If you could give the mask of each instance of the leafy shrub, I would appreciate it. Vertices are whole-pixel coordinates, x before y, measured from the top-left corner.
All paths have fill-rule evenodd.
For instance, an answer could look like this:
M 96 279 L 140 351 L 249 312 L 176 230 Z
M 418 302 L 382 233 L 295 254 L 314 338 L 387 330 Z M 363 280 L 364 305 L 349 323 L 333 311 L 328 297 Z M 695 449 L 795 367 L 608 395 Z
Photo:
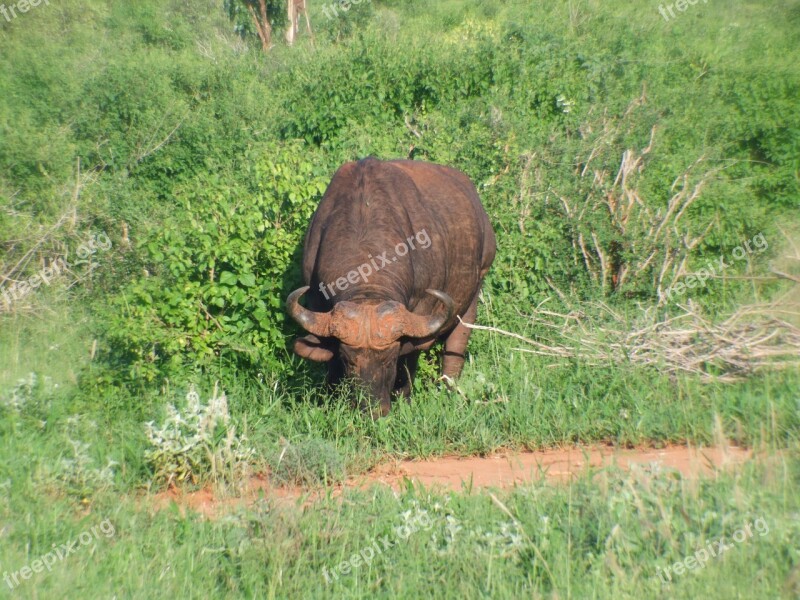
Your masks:
M 231 424 L 226 395 L 217 396 L 216 388 L 208 405 L 202 405 L 198 394 L 192 387 L 186 397 L 187 405 L 182 415 L 172 404 L 167 404 L 167 419 L 158 427 L 151 421 L 144 427 L 151 447 L 144 454 L 153 469 L 155 482 L 170 484 L 190 482 L 195 484 L 210 476 L 212 480 L 226 484 L 240 484 L 250 472 L 250 463 L 255 452 L 249 446 L 246 436 L 236 434 L 235 427 Z
M 106 331 L 116 351 L 129 361 L 130 376 L 150 379 L 181 366 L 188 356 L 193 366 L 202 367 L 219 358 L 227 348 L 234 352 L 227 357 L 234 362 L 261 368 L 280 368 L 285 345 L 282 328 L 286 290 L 300 280 L 298 260 L 302 237 L 315 207 L 329 180 L 311 161 L 302 144 L 290 143 L 260 154 L 253 151 L 248 169 L 249 185 L 239 185 L 215 176 L 199 178 L 176 192 L 174 217 L 145 234 L 140 246 L 146 257 L 147 274 L 114 299 Z
M 90 444 L 69 438 L 68 441 L 72 450 L 71 457 L 61 457 L 57 471 L 56 480 L 67 493 L 83 500 L 97 493 L 112 488 L 114 481 L 114 468 L 118 463 L 109 459 L 104 467 L 97 468 L 93 459 L 89 454 Z

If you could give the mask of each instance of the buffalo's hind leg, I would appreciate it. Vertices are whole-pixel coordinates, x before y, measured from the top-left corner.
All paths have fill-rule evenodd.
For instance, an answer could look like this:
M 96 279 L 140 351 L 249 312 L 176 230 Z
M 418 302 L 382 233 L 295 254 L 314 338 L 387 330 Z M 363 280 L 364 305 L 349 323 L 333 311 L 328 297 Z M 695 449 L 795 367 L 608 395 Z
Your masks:
M 442 371 L 444 377 L 453 380 L 457 379 L 461 372 L 465 361 L 465 352 L 471 334 L 471 330 L 460 322 L 446 338 L 444 346 L 443 368 Z M 466 312 L 462 317 L 463 322 L 471 324 L 475 322 L 477 314 L 477 304 L 480 291 L 475 296 Z

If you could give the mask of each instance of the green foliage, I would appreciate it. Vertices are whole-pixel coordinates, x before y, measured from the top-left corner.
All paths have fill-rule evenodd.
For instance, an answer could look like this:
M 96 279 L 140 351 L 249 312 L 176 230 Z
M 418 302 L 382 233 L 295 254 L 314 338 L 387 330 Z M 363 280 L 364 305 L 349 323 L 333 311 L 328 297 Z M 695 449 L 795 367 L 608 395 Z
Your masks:
M 462 169 L 474 180 L 498 235 L 499 250 L 480 305 L 480 322 L 538 339 L 527 316 L 557 289 L 585 314 L 596 299 L 620 314 L 653 308 L 659 293 L 652 266 L 635 271 L 619 286 L 620 267 L 677 250 L 691 272 L 763 232 L 775 257 L 798 215 L 800 142 L 799 14 L 795 0 L 700 2 L 666 24 L 654 6 L 618 1 L 370 0 L 328 20 L 311 0 L 314 45 L 303 33 L 293 49 L 282 43 L 286 3 L 270 0 L 275 48 L 263 54 L 243 2 L 211 0 L 57 0 L 0 25 L 0 279 L 24 280 L 93 232 L 105 231 L 114 243 L 93 276 L 38 290 L 41 314 L 0 316 L 0 562 L 12 573 L 88 530 L 107 514 L 120 524 L 117 535 L 18 588 L 20 596 L 247 597 L 446 597 L 735 597 L 752 588 L 767 597 L 797 596 L 798 372 L 765 373 L 729 386 L 642 368 L 522 354 L 518 341 L 476 331 L 457 393 L 436 383 L 439 348 L 425 354 L 411 403 L 398 402 L 388 417 L 374 422 L 320 386 L 319 366 L 305 367 L 287 352 L 283 299 L 298 282 L 302 238 L 321 192 L 340 163 L 370 155 L 434 160 Z M 779 450 L 766 466 L 690 483 L 651 468 L 627 474 L 604 471 L 562 486 L 524 485 L 493 500 L 482 494 L 444 494 L 428 490 L 357 492 L 300 509 L 268 499 L 216 520 L 151 509 L 140 490 L 150 482 L 241 483 L 258 456 L 268 457 L 274 482 L 325 485 L 368 470 L 382 460 L 609 442 L 622 446 L 712 443 L 722 437 L 742 446 Z M 664 588 L 655 572 L 760 516 L 771 530 Z M 764 252 L 690 294 L 713 314 L 750 293 L 766 299 L 776 285 L 726 277 L 766 269 L 772 255 Z M 433 526 L 329 585 L 321 574 L 406 521 L 411 513 L 431 515 Z M 230 401 L 165 408 L 177 379 L 209 380 L 209 372 L 223 372 Z M 646 236 L 699 158 L 688 185 L 713 174 L 671 232 L 672 246 Z M 627 224 L 605 204 L 609 197 L 640 200 Z M 616 176 L 627 151 L 643 159 L 622 184 Z M 688 254 L 678 241 L 707 231 Z M 598 248 L 614 267 L 603 272 Z
M 234 30 L 240 35 L 257 39 L 256 30 L 250 13 L 250 9 L 254 10 L 256 15 L 260 16 L 260 0 L 223 0 L 223 8 L 234 25 Z M 268 19 L 273 30 L 273 40 L 277 37 L 276 30 L 285 27 L 288 23 L 287 4 L 286 0 L 266 0 L 265 5 Z
M 141 248 L 146 257 L 147 276 L 135 282 L 112 301 L 106 332 L 115 349 L 130 363 L 130 376 L 151 379 L 169 365 L 178 366 L 188 355 L 193 365 L 202 367 L 222 357 L 251 369 L 281 369 L 284 340 L 284 301 L 288 286 L 300 280 L 297 260 L 306 224 L 325 188 L 328 180 L 312 162 L 302 144 L 289 143 L 266 150 L 252 150 L 248 156 L 244 183 L 238 184 L 214 175 L 199 178 L 176 190 L 174 214 L 142 236 Z
M 327 42 L 340 42 L 357 34 L 365 29 L 374 26 L 373 20 L 376 15 L 375 8 L 377 4 L 374 0 L 362 0 L 358 3 L 349 2 L 344 4 L 339 0 L 328 0 L 330 1 L 308 2 L 307 4 L 310 11 L 310 16 L 316 37 Z M 343 6 L 348 6 L 348 10 L 343 10 Z
M 372 0 L 361 0 L 355 4 L 348 2 L 346 11 L 338 0 L 330 0 L 326 2 L 308 2 L 307 6 L 315 38 L 329 42 L 340 41 L 351 36 L 364 27 L 368 27 L 374 12 Z M 237 33 L 260 48 L 260 44 L 250 10 L 251 9 L 260 17 L 260 0 L 224 0 L 223 6 Z M 266 0 L 265 5 L 268 19 L 272 28 L 272 43 L 276 43 L 288 26 L 287 0 Z M 305 16 L 300 14 L 300 28 L 303 33 L 300 37 L 305 37 Z

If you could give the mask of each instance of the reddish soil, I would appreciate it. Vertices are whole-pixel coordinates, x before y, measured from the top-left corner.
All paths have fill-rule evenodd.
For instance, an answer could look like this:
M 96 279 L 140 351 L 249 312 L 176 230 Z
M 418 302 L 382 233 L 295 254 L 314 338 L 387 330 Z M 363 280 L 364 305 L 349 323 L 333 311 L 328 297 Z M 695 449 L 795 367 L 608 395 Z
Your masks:
M 637 465 L 675 471 L 690 479 L 712 476 L 719 471 L 734 469 L 752 456 L 752 451 L 732 446 L 705 448 L 674 446 L 657 449 L 638 449 L 622 450 L 604 446 L 585 448 L 568 448 L 529 452 L 500 454 L 488 457 L 446 457 L 422 461 L 399 461 L 379 466 L 372 471 L 333 488 L 333 495 L 337 496 L 347 489 L 363 489 L 382 484 L 398 490 L 407 479 L 425 486 L 455 491 L 472 488 L 507 488 L 530 481 L 544 478 L 555 483 L 564 482 L 578 475 L 589 467 L 597 468 L 615 465 L 627 470 Z M 187 509 L 212 517 L 239 507 L 252 505 L 260 498 L 286 502 L 307 504 L 317 497 L 324 497 L 329 490 L 271 487 L 266 475 L 259 475 L 251 479 L 246 493 L 238 497 L 218 496 L 209 488 L 194 492 L 171 490 L 154 495 L 152 503 L 156 509 L 164 508 L 175 502 L 183 510 Z
M 569 448 L 493 456 L 461 458 L 451 457 L 419 462 L 406 461 L 392 465 L 382 465 L 366 476 L 368 481 L 384 483 L 397 487 L 405 477 L 427 486 L 441 486 L 450 490 L 458 490 L 470 485 L 474 488 L 495 487 L 504 488 L 542 478 L 550 480 L 563 481 L 576 476 L 588 467 L 599 467 L 616 465 L 624 469 L 630 469 L 632 465 L 650 466 L 657 465 L 662 469 L 671 469 L 690 479 L 714 474 L 718 470 L 730 468 L 742 463 L 750 457 L 751 451 L 736 447 L 714 448 L 690 448 L 683 446 L 673 446 L 660 449 L 642 449 L 620 450 L 607 447 Z

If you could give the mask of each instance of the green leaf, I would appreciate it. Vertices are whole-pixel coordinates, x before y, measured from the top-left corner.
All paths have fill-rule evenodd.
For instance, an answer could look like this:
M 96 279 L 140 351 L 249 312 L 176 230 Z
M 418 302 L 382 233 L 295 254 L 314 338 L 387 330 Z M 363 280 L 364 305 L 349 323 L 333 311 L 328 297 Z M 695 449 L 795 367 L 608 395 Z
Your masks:
M 256 279 L 254 274 L 250 273 L 246 273 L 239 276 L 239 282 L 243 285 L 247 287 L 253 287 L 256 283 Z
M 235 285 L 237 281 L 237 276 L 233 273 L 228 271 L 224 271 L 220 273 L 219 283 L 226 285 Z

